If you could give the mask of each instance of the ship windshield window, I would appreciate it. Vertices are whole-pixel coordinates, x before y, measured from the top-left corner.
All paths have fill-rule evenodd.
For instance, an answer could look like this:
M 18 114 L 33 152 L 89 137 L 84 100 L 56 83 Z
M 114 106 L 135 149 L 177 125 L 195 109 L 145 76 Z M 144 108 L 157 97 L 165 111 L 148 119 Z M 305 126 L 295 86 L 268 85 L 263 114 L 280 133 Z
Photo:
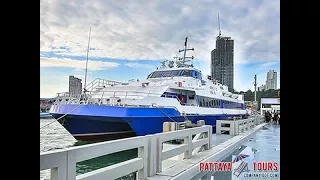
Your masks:
M 195 71 L 196 77 L 196 78 L 201 80 L 202 78 L 202 76 L 200 72 Z
M 179 74 L 180 70 L 174 70 L 171 75 L 171 77 L 177 76 Z
M 171 72 L 172 71 L 164 71 L 162 75 L 162 77 L 168 77 Z
M 151 76 L 150 78 L 156 78 L 160 77 L 161 71 L 155 71 Z
M 151 77 L 152 73 L 150 73 L 147 77 L 147 79 Z
M 182 74 L 181 75 L 181 76 L 185 76 L 189 77 L 191 74 L 191 70 L 184 70 Z

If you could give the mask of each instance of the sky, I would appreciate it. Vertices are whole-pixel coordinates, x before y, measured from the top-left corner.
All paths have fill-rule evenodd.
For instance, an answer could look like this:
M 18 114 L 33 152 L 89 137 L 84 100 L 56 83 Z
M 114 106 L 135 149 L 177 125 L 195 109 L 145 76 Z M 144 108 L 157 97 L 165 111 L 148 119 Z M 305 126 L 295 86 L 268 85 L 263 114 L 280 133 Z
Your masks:
M 73 75 L 81 79 L 84 84 L 90 26 L 91 30 L 88 58 L 87 85 L 96 78 L 126 82 L 131 79 L 144 79 L 164 60 L 174 60 L 173 57 L 179 55 L 178 50 L 183 48 L 185 37 L 188 37 L 188 47 L 195 48 L 194 52 L 188 52 L 190 56 L 194 56 L 194 66 L 202 71 L 203 75 L 210 75 L 211 52 L 215 47 L 215 40 L 219 33 L 218 20 L 218 12 L 220 19 L 221 36 L 231 37 L 234 41 L 234 86 L 237 91 L 253 90 L 254 75 L 256 74 L 258 86 L 265 84 L 267 71 L 272 70 L 277 71 L 277 88 L 280 88 L 280 0 L 183 0 L 144 0 L 126 1 L 104 0 L 40 0 L 40 98 L 55 97 L 57 92 L 68 92 L 68 75 Z

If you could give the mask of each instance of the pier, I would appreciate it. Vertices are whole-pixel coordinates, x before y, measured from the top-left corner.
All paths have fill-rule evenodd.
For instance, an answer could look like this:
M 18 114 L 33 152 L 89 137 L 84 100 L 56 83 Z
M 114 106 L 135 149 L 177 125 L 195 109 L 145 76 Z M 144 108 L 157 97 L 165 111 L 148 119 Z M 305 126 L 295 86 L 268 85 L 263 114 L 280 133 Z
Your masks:
M 232 120 L 217 120 L 216 134 L 212 134 L 212 126 L 204 125 L 197 127 L 174 131 L 165 132 L 152 135 L 134 137 L 80 146 L 40 153 L 40 171 L 48 169 L 51 169 L 51 180 L 64 180 L 115 179 L 120 178 L 131 173 L 136 173 L 136 178 L 149 180 L 198 179 L 205 180 L 214 178 L 213 172 L 200 171 L 199 166 L 200 162 L 218 162 L 223 160 L 227 157 L 266 124 L 263 117 L 257 115 L 248 119 Z M 76 175 L 76 163 L 105 155 L 138 148 L 138 156 L 132 159 L 96 170 L 80 175 Z M 171 144 L 167 142 L 184 139 L 182 144 Z

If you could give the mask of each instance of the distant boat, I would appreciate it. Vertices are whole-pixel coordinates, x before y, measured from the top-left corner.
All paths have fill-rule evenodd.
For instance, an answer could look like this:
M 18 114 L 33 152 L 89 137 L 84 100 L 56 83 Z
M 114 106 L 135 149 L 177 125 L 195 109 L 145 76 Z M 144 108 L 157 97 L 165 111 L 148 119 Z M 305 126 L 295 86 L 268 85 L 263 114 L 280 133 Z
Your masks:
M 48 113 L 49 110 L 51 106 L 55 100 L 55 98 L 40 98 L 40 118 L 53 118 L 50 113 Z
M 49 114 L 51 113 L 45 113 L 47 112 L 43 113 L 40 113 L 40 118 L 54 118 Z
M 40 112 L 40 118 L 53 118 L 50 113 L 46 112 L 41 112 L 41 109 Z

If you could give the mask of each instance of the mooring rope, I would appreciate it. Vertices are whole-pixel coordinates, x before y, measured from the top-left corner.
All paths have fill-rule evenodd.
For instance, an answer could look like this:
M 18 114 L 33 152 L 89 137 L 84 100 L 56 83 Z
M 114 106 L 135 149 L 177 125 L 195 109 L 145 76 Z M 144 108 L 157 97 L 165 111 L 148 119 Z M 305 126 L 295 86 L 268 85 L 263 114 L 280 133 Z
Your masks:
M 55 120 L 41 127 L 40 126 L 40 130 L 45 127 L 59 120 L 67 115 L 79 107 L 81 107 L 79 106 L 83 104 L 79 104 L 78 106 L 73 109 L 62 116 Z

